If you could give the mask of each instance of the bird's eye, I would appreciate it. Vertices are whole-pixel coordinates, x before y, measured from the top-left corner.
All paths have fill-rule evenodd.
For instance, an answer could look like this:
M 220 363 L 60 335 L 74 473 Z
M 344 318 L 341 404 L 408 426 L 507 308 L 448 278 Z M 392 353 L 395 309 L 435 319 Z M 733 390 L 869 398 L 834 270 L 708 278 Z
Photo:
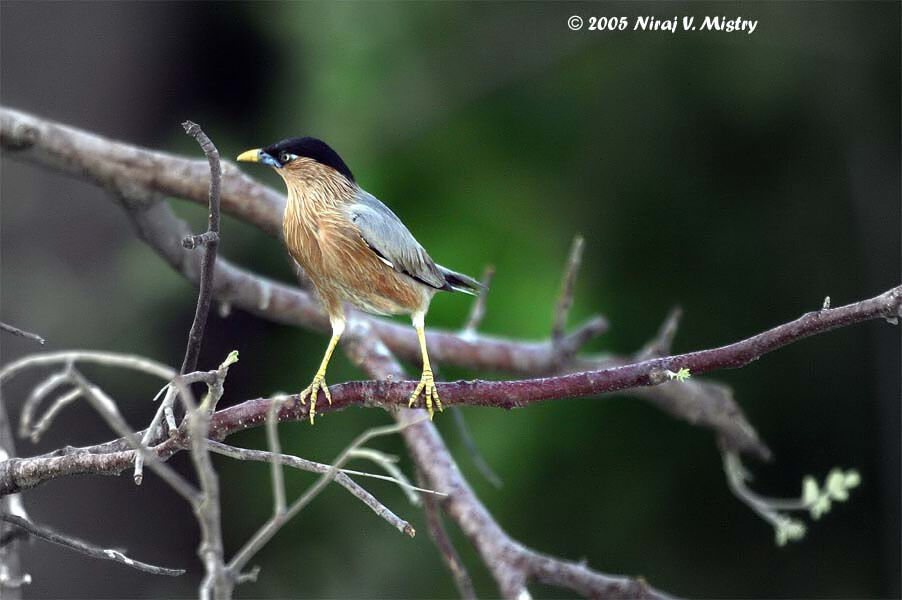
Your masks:
M 287 152 L 282 152 L 280 156 L 280 163 L 285 164 L 291 161 L 293 157 L 294 156 Z

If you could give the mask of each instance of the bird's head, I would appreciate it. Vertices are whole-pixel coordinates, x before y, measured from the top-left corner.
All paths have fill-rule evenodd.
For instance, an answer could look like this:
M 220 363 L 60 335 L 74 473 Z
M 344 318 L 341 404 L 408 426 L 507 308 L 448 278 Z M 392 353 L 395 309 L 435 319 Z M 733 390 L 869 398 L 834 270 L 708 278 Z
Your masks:
M 305 178 L 311 175 L 315 177 L 315 172 L 323 167 L 327 168 L 351 182 L 355 181 L 352 172 L 339 155 L 323 141 L 310 137 L 287 139 L 263 148 L 253 149 L 243 152 L 237 157 L 237 161 L 261 163 L 273 167 L 286 181 L 291 178 Z

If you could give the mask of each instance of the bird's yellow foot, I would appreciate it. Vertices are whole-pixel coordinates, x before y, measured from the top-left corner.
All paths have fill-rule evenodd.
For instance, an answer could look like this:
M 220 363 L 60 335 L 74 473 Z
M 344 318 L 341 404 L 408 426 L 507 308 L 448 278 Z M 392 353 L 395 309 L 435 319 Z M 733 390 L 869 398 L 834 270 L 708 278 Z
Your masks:
M 433 401 L 435 402 L 435 408 L 440 412 L 444 411 L 435 385 L 433 374 L 431 369 L 424 369 L 419 383 L 410 397 L 408 406 L 412 407 L 420 393 L 424 393 L 426 406 L 431 420 L 434 416 Z
M 324 374 L 318 374 L 314 378 L 311 384 L 301 392 L 300 397 L 301 404 L 306 404 L 306 399 L 309 395 L 311 401 L 309 413 L 309 417 L 311 426 L 314 422 L 316 401 L 319 390 L 322 390 L 330 405 L 332 404 L 331 394 L 325 381 Z

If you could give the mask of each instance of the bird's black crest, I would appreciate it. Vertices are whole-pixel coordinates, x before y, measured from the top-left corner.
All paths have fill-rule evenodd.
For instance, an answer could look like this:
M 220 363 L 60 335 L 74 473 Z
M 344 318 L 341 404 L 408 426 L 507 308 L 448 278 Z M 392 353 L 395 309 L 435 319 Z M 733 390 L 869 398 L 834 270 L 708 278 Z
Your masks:
M 352 172 L 340 156 L 331 147 L 321 140 L 310 137 L 284 139 L 262 150 L 281 163 L 281 156 L 284 151 L 301 157 L 307 157 L 334 169 L 346 177 L 351 181 L 355 181 Z

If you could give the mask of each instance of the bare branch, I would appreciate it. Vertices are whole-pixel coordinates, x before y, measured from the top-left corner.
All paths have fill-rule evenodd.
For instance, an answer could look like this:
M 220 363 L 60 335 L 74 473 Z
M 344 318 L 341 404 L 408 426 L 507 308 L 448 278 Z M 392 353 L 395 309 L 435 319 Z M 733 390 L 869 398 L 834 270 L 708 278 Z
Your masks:
M 484 317 L 486 310 L 487 297 L 495 272 L 495 268 L 491 265 L 487 265 L 484 269 L 481 280 L 483 288 L 480 294 L 474 299 L 469 316 L 461 332 L 461 336 L 469 336 L 476 333 Z
M 459 594 L 462 599 L 476 599 L 476 593 L 469 575 L 442 522 L 439 503 L 434 497 L 424 496 L 424 506 L 428 530 L 447 567 L 450 570 Z
M 650 358 L 668 355 L 671 351 L 672 343 L 677 331 L 682 314 L 682 310 L 678 307 L 674 307 L 669 313 L 662 324 L 656 336 L 641 350 L 636 355 L 636 360 L 644 360 Z
M 503 484 L 502 480 L 485 460 L 472 437 L 468 428 L 461 407 L 455 406 L 449 409 L 457 427 L 458 432 L 466 450 L 474 465 L 483 477 L 493 485 L 496 489 L 500 489 Z
M 199 246 L 204 246 L 212 242 L 219 242 L 219 237 L 218 233 L 212 231 L 208 231 L 202 234 L 187 236 L 181 241 L 184 248 L 191 250 Z
M 417 425 L 404 429 L 401 433 L 424 483 L 449 494 L 442 504 L 445 511 L 471 541 L 496 580 L 502 595 L 508 598 L 529 598 L 526 583 L 531 575 L 550 583 L 575 590 L 588 597 L 626 597 L 661 598 L 666 597 L 640 580 L 603 576 L 585 567 L 541 555 L 521 545 L 504 532 L 475 494 L 461 474 L 433 423 L 426 419 L 426 413 L 421 409 L 402 408 L 391 413 L 400 424 L 418 418 L 423 419 Z M 372 377 L 382 380 L 403 378 L 405 374 L 397 360 L 389 353 L 378 339 L 368 333 L 366 327 L 348 327 L 345 336 L 345 348 L 352 359 Z
M 268 443 L 270 450 L 270 462 L 273 497 L 273 514 L 283 513 L 286 509 L 287 501 L 286 497 L 283 471 L 279 458 L 282 454 L 278 433 L 278 409 L 282 406 L 282 401 L 273 401 L 267 414 L 266 425 Z
M 213 294 L 213 280 L 219 240 L 220 216 L 221 167 L 218 150 L 209 138 L 198 125 L 190 121 L 186 121 L 182 124 L 186 133 L 194 138 L 201 147 L 209 163 L 210 179 L 208 198 L 208 228 L 205 233 L 193 236 L 185 236 L 182 241 L 183 247 L 190 250 L 202 244 L 205 249 L 201 262 L 198 295 L 195 314 L 189 333 L 185 354 L 180 372 L 184 375 L 195 370 L 204 334 L 205 327 Z M 164 415 L 170 432 L 175 428 L 175 421 L 172 409 L 175 397 L 175 388 L 171 386 L 141 441 L 144 446 L 152 443 L 157 435 L 159 425 Z M 133 478 L 136 484 L 140 485 L 143 479 L 143 455 L 139 454 L 136 458 Z
M 515 408 L 559 398 L 590 397 L 630 389 L 632 395 L 645 395 L 648 386 L 659 386 L 670 394 L 662 407 L 682 412 L 689 419 L 711 428 L 732 448 L 766 457 L 770 454 L 743 419 L 738 420 L 729 390 L 718 384 L 669 381 L 664 370 L 686 367 L 695 375 L 721 368 L 737 368 L 783 346 L 810 336 L 866 320 L 891 318 L 902 310 L 902 285 L 873 298 L 836 308 L 809 313 L 795 320 L 739 342 L 718 348 L 615 366 L 597 370 L 540 379 L 512 381 L 462 381 L 437 384 L 444 404 Z M 0 495 L 19 491 L 72 472 L 83 473 L 114 474 L 131 464 L 131 454 L 113 456 L 114 452 L 92 460 L 89 456 L 71 456 L 64 470 L 56 456 L 48 455 L 0 462 Z M 333 402 L 318 408 L 323 416 L 353 406 L 405 406 L 416 381 L 381 381 L 346 382 L 330 387 Z M 236 432 L 264 424 L 271 400 L 259 397 L 218 411 L 212 416 L 210 434 L 213 439 L 221 440 Z M 352 358 L 369 372 L 385 372 L 394 359 L 378 338 L 367 336 L 375 348 L 363 355 L 351 343 L 344 344 Z M 680 406 L 687 398 L 672 391 L 691 385 L 719 403 L 708 413 L 699 411 L 700 405 Z M 308 407 L 295 403 L 280 409 L 279 421 L 306 420 Z M 367 331 L 368 322 L 349 323 L 345 336 L 349 339 Z M 163 458 L 178 450 L 178 444 L 163 443 L 156 450 Z M 96 447 L 106 451 L 128 448 L 118 440 Z M 399 372 L 388 372 L 394 378 L 404 377 Z
M 46 342 L 44 338 L 34 333 L 15 327 L 4 322 L 0 322 L 0 331 L 6 332 L 16 336 L 22 337 L 37 342 L 42 345 Z
M 49 428 L 57 414 L 66 406 L 76 401 L 81 395 L 80 389 L 73 389 L 63 394 L 56 399 L 45 412 L 41 418 L 34 426 L 29 435 L 32 442 L 37 443 L 45 431 Z
M 388 480 L 395 481 L 403 493 L 407 496 L 408 500 L 413 506 L 421 506 L 420 496 L 416 493 L 417 491 L 444 496 L 446 494 L 430 491 L 426 492 L 421 488 L 411 485 L 410 481 L 397 465 L 398 460 L 398 456 L 393 456 L 371 448 L 360 448 L 352 450 L 349 454 L 349 459 L 364 459 L 373 462 L 384 470 L 389 474 Z
M 110 367 L 127 368 L 143 372 L 168 381 L 177 374 L 171 367 L 144 357 L 136 355 L 82 350 L 71 351 L 55 352 L 29 355 L 6 365 L 0 371 L 0 384 L 7 382 L 24 370 L 37 366 L 85 362 L 97 364 Z
M 236 577 L 243 570 L 247 563 L 272 537 L 281 527 L 295 516 L 305 507 L 339 474 L 339 470 L 348 459 L 351 451 L 358 448 L 371 439 L 400 432 L 420 421 L 402 421 L 394 425 L 372 428 L 359 435 L 338 457 L 326 472 L 320 477 L 318 481 L 284 511 L 274 514 L 235 555 L 228 564 L 228 570 Z M 414 529 L 410 528 L 409 534 L 413 533 Z
M 397 516 L 370 493 L 354 481 L 349 475 L 355 475 L 387 480 L 399 484 L 402 483 L 390 477 L 344 469 L 340 469 L 335 478 L 335 482 L 343 487 L 360 500 L 400 532 L 413 537 L 415 532 L 412 526 L 406 521 Z M 210 441 L 209 446 L 211 451 L 240 460 L 248 460 L 262 462 L 271 462 L 274 458 L 279 464 L 305 471 L 323 474 L 328 472 L 333 466 L 307 460 L 296 456 L 249 449 L 239 448 L 220 443 Z M 439 493 L 414 487 L 414 490 L 422 491 L 433 494 Z
M 193 236 L 182 241 L 185 248 L 193 248 L 202 240 L 204 251 L 200 272 L 199 291 L 195 316 L 190 330 L 186 351 L 181 370 L 182 375 L 195 371 L 204 333 L 205 326 L 212 298 L 213 278 L 219 240 L 220 218 L 220 194 L 221 168 L 218 150 L 198 125 L 190 121 L 185 121 L 182 125 L 188 135 L 192 136 L 200 145 L 209 163 L 210 173 L 208 230 L 200 238 Z
M 555 307 L 555 314 L 552 329 L 551 338 L 554 345 L 559 345 L 563 339 L 568 315 L 573 302 L 576 278 L 581 264 L 584 241 L 582 235 L 576 235 L 573 239 L 562 279 L 559 298 Z
M 0 563 L 0 587 L 12 590 L 8 592 L 3 597 L 21 598 L 21 588 L 25 585 L 32 583 L 32 579 L 30 574 L 15 575 L 11 574 L 11 568 L 7 561 Z
M 154 401 L 160 397 L 161 393 L 164 394 L 163 399 L 160 403 L 149 426 L 143 433 L 141 440 L 141 445 L 147 447 L 158 437 L 161 424 L 165 416 L 167 423 L 168 431 L 173 431 L 177 429 L 172 409 L 176 393 L 176 387 L 167 383 L 154 398 Z M 133 475 L 133 479 L 136 485 L 141 485 L 143 481 L 143 470 L 144 460 L 142 455 L 138 454 L 135 459 L 135 463 Z
M 157 456 L 141 444 L 135 433 L 127 424 L 121 416 L 114 401 L 99 388 L 84 378 L 74 367 L 70 372 L 71 382 L 80 389 L 81 393 L 114 431 L 128 441 L 129 446 L 140 453 L 145 459 L 153 470 L 177 492 L 193 505 L 197 500 L 199 492 L 170 466 L 160 461 Z
M 70 381 L 70 371 L 72 364 L 70 361 L 60 372 L 53 373 L 34 387 L 31 393 L 23 404 L 20 416 L 19 432 L 19 436 L 23 438 L 29 435 L 32 430 L 31 425 L 36 411 L 41 401 L 58 387 L 67 383 Z
M 109 560 L 120 563 L 140 571 L 157 575 L 178 576 L 184 574 L 186 570 L 162 567 L 139 561 L 128 557 L 120 550 L 103 548 L 66 535 L 61 534 L 46 526 L 35 523 L 21 517 L 7 514 L 0 514 L 0 520 L 16 525 L 36 537 L 98 559 Z
M 22 570 L 19 551 L 20 547 L 19 539 L 27 536 L 23 531 L 15 527 L 0 525 L 0 594 L 11 600 L 17 600 L 22 597 L 22 586 L 31 583 L 31 576 Z M 12 425 L 10 424 L 4 403 L 0 400 L 0 461 L 4 461 L 16 455 L 15 442 Z M 0 498 L 0 514 L 17 516 L 28 519 L 21 494 L 11 494 Z
M 186 411 L 187 428 L 189 433 L 190 453 L 201 488 L 199 495 L 192 504 L 201 532 L 201 539 L 198 549 L 198 554 L 204 564 L 206 573 L 200 587 L 200 598 L 205 599 L 212 597 L 219 599 L 230 598 L 235 583 L 227 576 L 224 563 L 224 552 L 221 525 L 221 509 L 218 478 L 212 465 L 208 450 L 208 439 L 210 416 L 207 407 L 214 407 L 223 392 L 223 383 L 230 363 L 228 358 L 221 366 L 217 379 L 208 385 L 207 396 L 199 407 L 195 402 L 190 388 L 188 376 L 180 375 L 174 379 L 173 385 L 177 386 Z
M 669 596 L 650 587 L 644 579 L 640 578 L 633 579 L 603 575 L 593 571 L 583 564 L 559 559 L 529 550 L 524 560 L 524 568 L 529 575 L 544 583 L 570 589 L 587 598 L 623 599 L 642 598 L 669 598 Z

